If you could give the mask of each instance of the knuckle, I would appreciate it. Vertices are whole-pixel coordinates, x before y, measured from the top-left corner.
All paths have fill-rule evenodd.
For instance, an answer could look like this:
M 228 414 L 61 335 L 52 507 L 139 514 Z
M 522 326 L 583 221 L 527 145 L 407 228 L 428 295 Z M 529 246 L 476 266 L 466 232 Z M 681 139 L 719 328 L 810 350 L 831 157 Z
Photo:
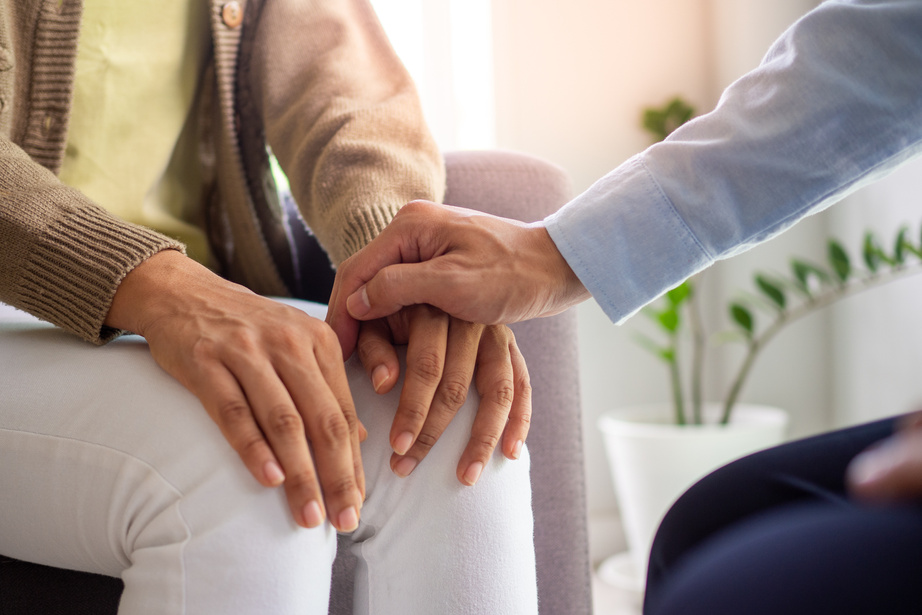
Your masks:
M 327 497 L 342 498 L 350 496 L 357 488 L 356 480 L 353 476 L 346 475 L 323 481 L 323 489 L 324 493 Z
M 532 418 L 530 412 L 524 412 L 514 418 L 522 425 L 526 426 L 530 426 Z
M 328 447 L 332 447 L 349 440 L 350 434 L 350 425 L 346 418 L 341 414 L 329 413 L 320 418 L 316 426 L 316 429 L 311 431 L 311 438 L 315 443 L 324 445 Z
M 486 433 L 480 433 L 472 434 L 471 441 L 480 449 L 486 451 L 491 451 L 495 449 L 499 442 L 500 436 L 497 434 L 484 432 Z
M 360 361 L 364 364 L 375 363 L 380 359 L 387 355 L 387 347 L 384 341 L 378 337 L 370 335 L 360 335 L 357 345 L 357 350 Z
M 242 459 L 255 459 L 267 445 L 265 441 L 259 433 L 252 433 L 235 440 L 230 444 Z
M 439 402 L 448 407 L 454 409 L 458 409 L 466 401 L 469 389 L 468 385 L 459 379 L 443 379 L 438 392 L 438 398 Z
M 309 469 L 303 469 L 303 470 L 291 473 L 286 475 L 286 486 L 290 489 L 297 491 L 310 491 L 318 489 L 318 483 L 314 472 Z
M 503 379 L 495 382 L 488 395 L 488 399 L 492 402 L 500 406 L 507 407 L 511 407 L 515 396 L 515 388 L 513 382 L 508 379 Z
M 432 433 L 423 430 L 417 437 L 415 444 L 415 448 L 424 454 L 431 450 L 434 445 L 438 440 L 438 436 Z
M 216 344 L 212 339 L 205 337 L 200 337 L 193 342 L 190 352 L 193 361 L 197 364 L 205 364 L 215 359 L 218 354 Z
M 441 377 L 443 364 L 441 356 L 436 351 L 426 349 L 420 352 L 412 361 L 412 365 L 408 365 L 407 369 L 419 378 L 425 382 L 432 383 L 438 382 Z
M 329 350 L 333 348 L 338 348 L 339 344 L 337 335 L 332 328 L 322 321 L 318 321 L 318 322 L 314 329 L 314 334 L 317 340 L 319 346 L 325 350 Z
M 518 387 L 519 395 L 525 398 L 531 399 L 533 389 L 529 378 L 527 374 L 523 377 L 518 379 Z
M 420 424 L 424 422 L 428 415 L 428 408 L 420 403 L 406 403 L 400 407 L 399 412 L 403 419 L 404 420 L 412 424 Z
M 269 412 L 264 428 L 273 435 L 283 437 L 290 437 L 303 432 L 303 422 L 300 416 L 290 408 L 286 406 L 277 406 Z
M 250 408 L 243 400 L 233 399 L 222 402 L 218 405 L 216 411 L 216 416 L 218 423 L 230 429 L 246 424 L 252 420 L 252 414 Z

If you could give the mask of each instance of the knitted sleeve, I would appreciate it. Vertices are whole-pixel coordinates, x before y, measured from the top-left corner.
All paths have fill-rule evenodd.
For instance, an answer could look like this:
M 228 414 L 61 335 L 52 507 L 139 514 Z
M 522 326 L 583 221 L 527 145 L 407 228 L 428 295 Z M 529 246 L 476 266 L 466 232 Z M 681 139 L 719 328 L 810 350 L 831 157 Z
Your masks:
M 182 245 L 151 230 L 126 223 L 110 215 L 78 192 L 62 184 L 53 173 L 34 161 L 20 148 L 5 138 L 0 138 L 0 300 L 65 329 L 89 341 L 100 344 L 117 335 L 118 331 L 105 327 L 103 323 L 119 283 L 138 264 L 162 249 L 184 250 Z
M 267 140 L 289 178 L 293 195 L 306 221 L 335 264 L 342 261 L 374 238 L 404 204 L 415 199 L 441 201 L 444 194 L 445 175 L 442 157 L 425 122 L 414 83 L 395 54 L 367 0 L 274 0 L 262 3 L 257 17 L 246 79 L 253 102 L 264 123 Z

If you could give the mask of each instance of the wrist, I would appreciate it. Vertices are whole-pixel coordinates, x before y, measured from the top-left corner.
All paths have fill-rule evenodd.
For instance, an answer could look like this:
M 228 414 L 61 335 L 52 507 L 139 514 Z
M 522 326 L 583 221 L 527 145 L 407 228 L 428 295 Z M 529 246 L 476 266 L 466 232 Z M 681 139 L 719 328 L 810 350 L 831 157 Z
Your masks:
M 104 322 L 106 326 L 144 335 L 145 323 L 156 317 L 156 312 L 169 305 L 169 296 L 179 283 L 180 276 L 194 267 L 200 267 L 197 263 L 176 250 L 167 249 L 153 255 L 139 264 L 126 275 L 117 289 Z
M 544 264 L 544 272 L 547 277 L 544 286 L 548 291 L 546 315 L 556 314 L 591 297 L 591 295 L 565 259 L 545 227 L 542 225 L 533 227 L 538 236 L 539 248 Z

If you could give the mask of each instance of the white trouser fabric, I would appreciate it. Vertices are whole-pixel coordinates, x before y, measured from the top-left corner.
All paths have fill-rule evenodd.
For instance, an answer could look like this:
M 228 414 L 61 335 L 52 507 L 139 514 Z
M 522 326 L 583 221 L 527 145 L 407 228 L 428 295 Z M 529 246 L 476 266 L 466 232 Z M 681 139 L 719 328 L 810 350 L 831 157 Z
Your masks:
M 33 562 L 121 577 L 126 583 L 119 614 L 251 614 L 326 614 L 336 537 L 329 524 L 309 531 L 293 524 L 282 489 L 265 489 L 254 480 L 195 398 L 154 363 L 142 338 L 127 335 L 99 349 L 0 304 L 0 554 Z M 528 456 L 512 463 L 496 453 L 475 488 L 463 487 L 455 477 L 456 464 L 469 436 L 478 398 L 474 391 L 436 446 L 409 478 L 399 479 L 389 469 L 388 435 L 401 387 L 382 397 L 375 394 L 361 366 L 353 360 L 346 365 L 358 413 L 370 435 L 362 447 L 368 492 L 359 529 L 353 533 L 353 550 L 359 558 L 355 601 L 357 613 L 388 614 L 475 613 L 537 613 Z M 296 304 L 320 318 L 325 306 Z

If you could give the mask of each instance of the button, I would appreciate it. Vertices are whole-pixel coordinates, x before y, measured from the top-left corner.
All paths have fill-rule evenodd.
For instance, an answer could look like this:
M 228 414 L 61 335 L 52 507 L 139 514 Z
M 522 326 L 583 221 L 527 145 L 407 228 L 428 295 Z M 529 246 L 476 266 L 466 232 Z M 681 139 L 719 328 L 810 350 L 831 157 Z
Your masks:
M 243 10 L 240 3 L 236 0 L 233 0 L 223 5 L 221 12 L 223 23 L 229 28 L 233 29 L 239 27 L 243 20 Z

